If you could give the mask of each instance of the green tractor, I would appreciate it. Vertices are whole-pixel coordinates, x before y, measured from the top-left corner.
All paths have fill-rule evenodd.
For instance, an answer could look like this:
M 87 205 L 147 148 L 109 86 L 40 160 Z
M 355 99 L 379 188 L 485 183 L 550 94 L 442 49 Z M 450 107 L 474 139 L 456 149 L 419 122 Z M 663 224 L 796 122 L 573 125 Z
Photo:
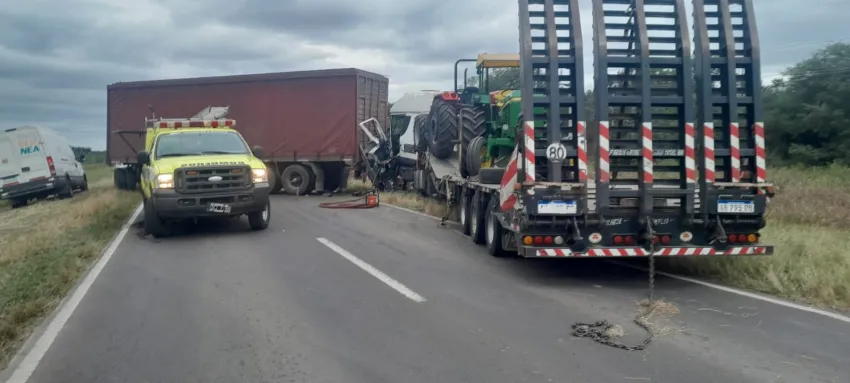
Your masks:
M 477 59 L 460 59 L 455 64 L 455 89 L 435 96 L 429 115 L 421 117 L 417 124 L 420 128 L 420 142 L 427 143 L 427 148 L 432 155 L 438 159 L 446 159 L 452 156 L 456 144 L 460 144 L 458 157 L 462 177 L 473 177 L 478 176 L 482 168 L 505 167 L 516 144 L 515 136 L 519 130 L 521 105 L 519 90 L 490 89 L 489 79 L 492 69 L 518 68 L 520 64 L 519 54 L 480 54 Z M 459 65 L 465 62 L 475 62 L 478 76 L 476 86 L 465 86 L 460 89 L 457 79 Z

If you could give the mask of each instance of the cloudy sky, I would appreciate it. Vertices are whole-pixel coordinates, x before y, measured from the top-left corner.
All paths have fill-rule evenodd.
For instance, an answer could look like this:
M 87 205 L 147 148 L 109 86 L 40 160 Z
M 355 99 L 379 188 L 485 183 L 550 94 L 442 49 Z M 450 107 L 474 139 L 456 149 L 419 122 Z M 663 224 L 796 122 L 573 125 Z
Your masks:
M 443 89 L 452 86 L 452 61 L 482 52 L 517 52 L 517 0 L 68 0 L 30 0 L 16 2 L 8 1 L 0 9 L 0 129 L 29 124 L 43 125 L 63 132 L 74 144 L 101 149 L 105 147 L 105 86 L 120 81 L 224 75 L 340 67 L 357 67 L 389 76 L 391 101 L 407 92 L 420 89 Z M 850 0 L 817 0 L 817 6 L 802 6 L 797 0 L 755 0 L 763 49 L 765 78 L 771 77 L 831 41 L 850 40 L 846 25 Z M 588 69 L 592 70 L 590 50 L 591 14 L 590 0 L 580 0 Z

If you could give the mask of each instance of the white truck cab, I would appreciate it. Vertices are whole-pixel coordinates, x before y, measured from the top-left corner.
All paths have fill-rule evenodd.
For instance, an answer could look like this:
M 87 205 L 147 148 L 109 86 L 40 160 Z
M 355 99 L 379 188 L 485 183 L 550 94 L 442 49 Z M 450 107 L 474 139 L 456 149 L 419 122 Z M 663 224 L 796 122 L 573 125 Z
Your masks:
M 55 194 L 63 198 L 73 197 L 74 189 L 86 190 L 88 186 L 85 172 L 81 163 L 84 157 L 77 158 L 67 140 L 55 131 L 43 127 L 31 126 L 23 126 L 0 131 L 0 200 L 11 200 L 13 208 L 24 206 L 33 198 L 42 198 Z

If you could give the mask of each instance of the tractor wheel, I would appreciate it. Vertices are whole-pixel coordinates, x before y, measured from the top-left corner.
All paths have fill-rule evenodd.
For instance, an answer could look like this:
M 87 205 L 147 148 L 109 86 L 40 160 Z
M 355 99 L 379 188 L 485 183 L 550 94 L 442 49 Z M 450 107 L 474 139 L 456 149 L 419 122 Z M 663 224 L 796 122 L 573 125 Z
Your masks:
M 460 159 L 462 175 L 466 177 L 477 174 L 470 171 L 469 162 L 477 162 L 480 169 L 480 154 L 467 150 L 472 140 L 483 135 L 486 129 L 484 112 L 476 108 L 466 106 L 460 109 L 459 114 L 460 115 L 461 143 L 463 149 L 462 158 Z
M 417 140 L 416 145 L 416 152 L 424 152 L 428 150 L 428 142 L 429 144 L 428 136 L 429 114 L 421 114 L 416 116 L 414 120 L 414 134 Z
M 438 159 L 446 159 L 452 154 L 454 147 L 453 141 L 457 140 L 458 136 L 458 119 L 456 114 L 458 110 L 457 104 L 445 101 L 438 97 L 434 101 L 429 116 L 428 138 L 430 153 Z
M 464 164 L 469 177 L 474 177 L 479 175 L 482 163 L 481 158 L 482 160 L 481 152 L 486 149 L 487 140 L 482 136 L 478 136 L 471 140 L 466 148 L 466 152 Z

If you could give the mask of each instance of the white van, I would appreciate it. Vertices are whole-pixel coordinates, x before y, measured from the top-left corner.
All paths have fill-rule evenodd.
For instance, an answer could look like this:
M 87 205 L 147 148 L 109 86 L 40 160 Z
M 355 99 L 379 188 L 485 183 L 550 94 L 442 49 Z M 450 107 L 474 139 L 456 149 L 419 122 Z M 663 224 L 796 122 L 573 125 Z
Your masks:
M 75 189 L 85 190 L 88 188 L 86 175 L 81 162 L 85 157 L 77 158 L 66 139 L 53 130 L 35 126 L 24 126 L 0 131 L 0 200 L 12 200 L 13 208 L 25 206 L 30 199 L 46 197 L 57 193 L 61 198 L 73 197 Z

